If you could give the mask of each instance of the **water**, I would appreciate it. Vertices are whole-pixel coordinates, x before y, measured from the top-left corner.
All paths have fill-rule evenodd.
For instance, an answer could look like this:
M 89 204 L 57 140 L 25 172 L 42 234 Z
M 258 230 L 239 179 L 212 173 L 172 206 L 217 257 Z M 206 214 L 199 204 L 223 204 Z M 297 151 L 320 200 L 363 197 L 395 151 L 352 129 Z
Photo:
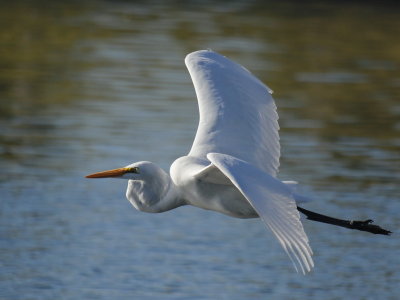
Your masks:
M 400 42 L 400 11 L 395 4 L 378 5 L 353 2 L 300 4 L 293 2 L 263 4 L 256 1 L 219 1 L 178 3 L 83 1 L 67 3 L 40 1 L 0 3 L 0 129 L 0 299 L 344 299 L 396 299 L 400 276 L 398 269 L 399 238 L 373 235 L 306 221 L 304 225 L 315 253 L 316 269 L 306 277 L 296 274 L 280 246 L 258 220 L 240 220 L 187 206 L 159 215 L 137 212 L 124 197 L 126 182 L 115 180 L 87 180 L 82 177 L 91 172 L 125 165 L 138 160 L 150 160 L 167 169 L 172 161 L 189 150 L 197 125 L 197 107 L 194 91 L 183 61 L 185 54 L 198 49 L 211 48 L 245 65 L 273 89 L 280 116 L 282 152 L 280 178 L 300 180 L 306 192 L 318 199 L 306 207 L 335 216 L 364 219 L 372 216 L 380 225 L 396 232 L 399 227 L 400 118 L 399 89 Z

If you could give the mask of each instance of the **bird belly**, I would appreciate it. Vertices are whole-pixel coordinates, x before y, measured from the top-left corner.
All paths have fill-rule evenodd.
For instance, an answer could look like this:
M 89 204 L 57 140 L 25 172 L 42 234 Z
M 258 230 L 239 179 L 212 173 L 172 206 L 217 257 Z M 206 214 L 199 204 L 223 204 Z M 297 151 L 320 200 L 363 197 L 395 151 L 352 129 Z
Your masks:
M 204 209 L 216 211 L 237 218 L 255 218 L 259 217 L 254 209 L 243 195 L 239 191 L 234 185 L 227 185 L 215 184 L 198 180 L 196 180 L 193 187 L 188 187 L 190 194 L 187 202 L 192 205 Z

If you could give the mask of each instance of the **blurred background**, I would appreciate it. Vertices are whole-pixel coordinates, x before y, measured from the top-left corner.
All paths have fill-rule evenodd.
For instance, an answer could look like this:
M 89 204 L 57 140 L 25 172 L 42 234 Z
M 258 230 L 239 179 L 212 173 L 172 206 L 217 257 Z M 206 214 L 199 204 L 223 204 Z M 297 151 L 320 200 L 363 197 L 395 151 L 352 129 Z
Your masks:
M 399 282 L 398 253 L 400 154 L 400 7 L 395 1 L 33 1 L 0 1 L 0 299 L 311 299 L 397 299 Z M 303 222 L 315 254 L 315 270 L 307 276 L 296 274 L 289 260 L 276 241 L 259 220 L 241 220 L 191 207 L 184 207 L 162 214 L 147 214 L 136 211 L 125 198 L 126 182 L 121 180 L 90 180 L 82 178 L 87 174 L 143 160 L 153 161 L 167 170 L 174 159 L 187 153 L 190 148 L 198 122 L 197 101 L 191 81 L 183 62 L 185 55 L 194 50 L 210 48 L 242 64 L 273 89 L 280 117 L 282 150 L 280 178 L 298 180 L 306 193 L 316 199 L 304 207 L 334 216 L 352 219 L 373 218 L 379 225 L 395 232 L 392 237 L 378 236 L 308 221 Z

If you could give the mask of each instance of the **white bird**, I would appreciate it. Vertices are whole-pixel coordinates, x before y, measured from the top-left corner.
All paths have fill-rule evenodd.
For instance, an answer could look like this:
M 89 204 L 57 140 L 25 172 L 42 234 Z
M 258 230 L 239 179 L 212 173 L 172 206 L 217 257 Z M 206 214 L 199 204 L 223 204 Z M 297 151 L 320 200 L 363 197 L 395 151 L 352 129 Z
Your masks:
M 303 228 L 298 210 L 307 215 L 309 219 L 355 229 L 370 231 L 370 221 L 345 221 L 324 216 L 297 207 L 297 203 L 304 202 L 306 198 L 296 193 L 295 188 L 297 183 L 281 181 L 276 177 L 278 170 L 280 153 L 278 116 L 275 103 L 271 95 L 272 91 L 245 68 L 223 56 L 210 50 L 200 50 L 187 55 L 185 61 L 193 82 L 198 100 L 200 116 L 198 129 L 191 149 L 188 155 L 179 158 L 170 166 L 170 175 L 153 163 L 145 161 L 133 163 L 125 167 L 91 174 L 86 178 L 97 178 L 110 177 L 128 179 L 126 196 L 135 208 L 141 211 L 156 213 L 167 211 L 183 205 L 191 205 L 209 210 L 213 210 L 236 218 L 253 218 L 260 217 L 275 236 L 292 261 L 296 271 L 309 272 L 313 267 L 312 250 L 307 236 Z

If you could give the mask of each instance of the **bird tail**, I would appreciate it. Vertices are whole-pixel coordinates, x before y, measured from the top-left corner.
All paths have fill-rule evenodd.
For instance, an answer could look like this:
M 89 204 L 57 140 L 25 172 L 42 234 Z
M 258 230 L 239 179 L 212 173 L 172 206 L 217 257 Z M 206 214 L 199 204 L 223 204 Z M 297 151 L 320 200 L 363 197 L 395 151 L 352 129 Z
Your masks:
M 313 200 L 312 198 L 307 196 L 301 195 L 297 193 L 298 187 L 298 182 L 296 181 L 283 181 L 284 184 L 289 187 L 292 192 L 294 199 L 296 202 L 297 203 L 305 203 L 309 202 Z

